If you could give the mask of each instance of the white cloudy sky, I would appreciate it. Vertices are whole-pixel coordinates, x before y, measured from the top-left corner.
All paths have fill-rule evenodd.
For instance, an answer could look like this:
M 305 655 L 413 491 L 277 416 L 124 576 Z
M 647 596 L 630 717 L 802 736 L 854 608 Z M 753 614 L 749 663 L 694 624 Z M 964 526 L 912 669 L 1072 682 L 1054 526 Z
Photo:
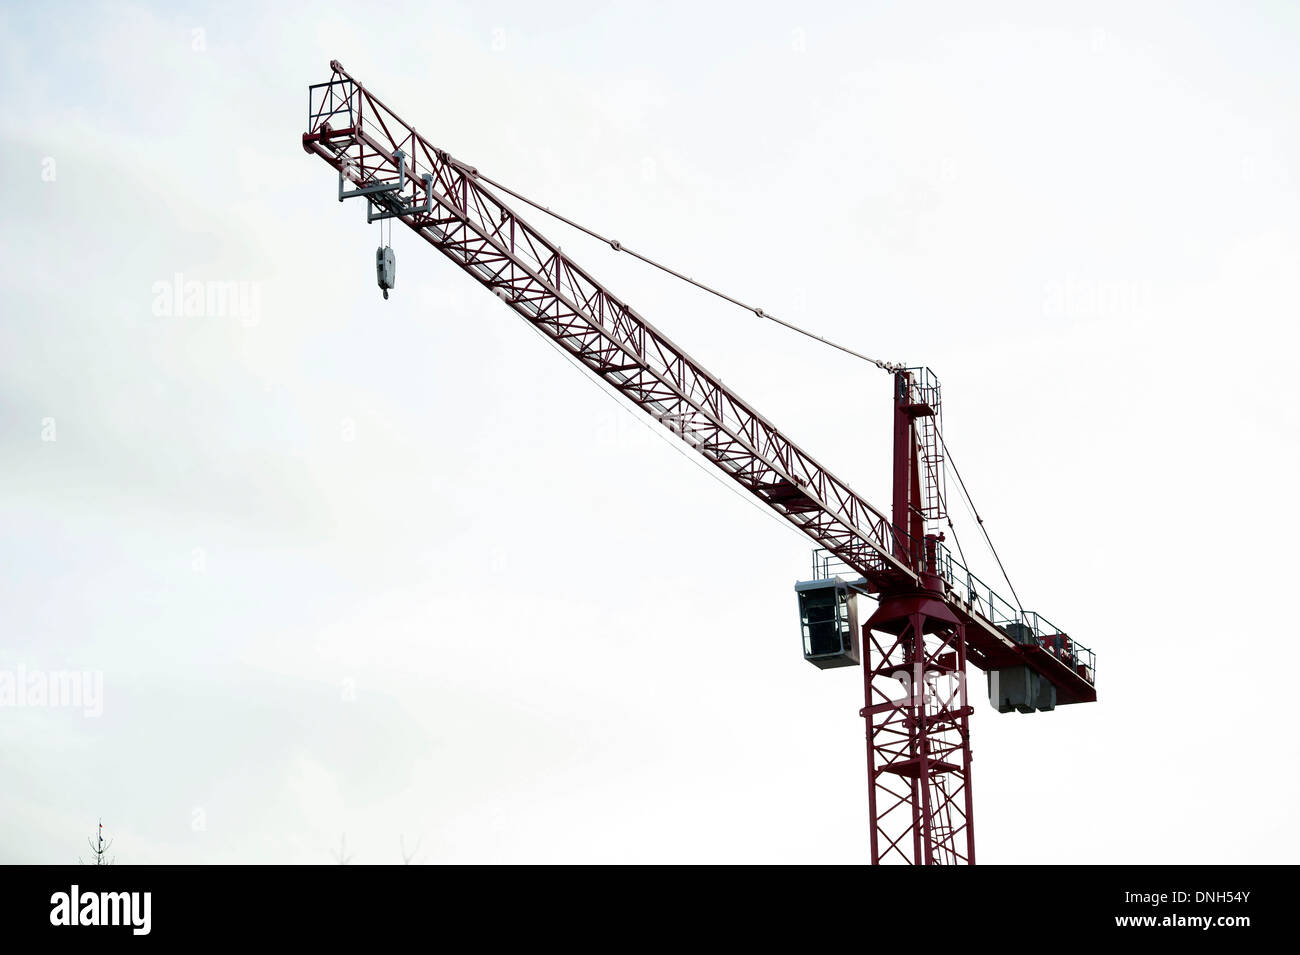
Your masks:
M 1098 652 L 1101 702 L 1026 718 L 980 706 L 974 724 L 976 822 L 982 862 L 1292 861 L 1300 844 L 1290 813 L 1298 792 L 1288 653 L 1297 431 L 1294 332 L 1300 298 L 1300 14 L 1293 5 L 1188 3 L 790 4 L 413 4 L 5 5 L 0 15 L 3 310 L 0 326 L 0 670 L 101 672 L 103 715 L 49 706 L 0 708 L 0 862 L 72 862 L 102 815 L 121 862 L 327 862 L 343 834 L 356 862 L 393 862 L 419 838 L 419 861 L 860 861 L 866 853 L 860 670 L 819 671 L 800 660 L 792 582 L 806 573 L 809 546 L 601 394 L 510 311 L 413 236 L 397 234 L 398 288 L 386 303 L 373 285 L 374 230 L 356 204 L 339 205 L 328 168 L 301 151 L 307 93 L 335 57 L 431 139 L 497 178 L 759 305 L 874 355 L 931 365 L 945 382 L 947 436 L 1023 598 Z M 567 250 L 869 499 L 887 504 L 889 380 L 881 373 L 687 289 L 579 237 L 556 231 Z M 155 314 L 153 287 L 183 281 L 251 283 L 257 319 Z M 969 526 L 963 540 L 985 578 L 994 572 Z

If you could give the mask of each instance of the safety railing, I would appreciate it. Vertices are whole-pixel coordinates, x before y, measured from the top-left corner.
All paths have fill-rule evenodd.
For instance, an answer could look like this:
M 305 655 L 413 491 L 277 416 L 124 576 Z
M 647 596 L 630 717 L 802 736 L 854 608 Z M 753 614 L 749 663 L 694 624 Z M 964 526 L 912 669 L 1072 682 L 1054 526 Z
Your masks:
M 345 128 L 354 126 L 354 103 L 355 85 L 351 80 L 333 79 L 327 82 L 309 86 L 309 99 L 308 130 L 316 131 L 323 122 L 329 122 L 332 128 Z M 335 117 L 342 117 L 346 120 L 341 123 L 334 123 Z
M 957 560 L 943 543 L 935 541 L 936 571 L 949 585 L 953 593 L 972 613 L 977 614 L 1021 644 L 1032 642 L 1046 650 L 1091 684 L 1095 682 L 1095 653 L 1075 640 L 1036 611 L 1024 611 L 1009 602 Z M 813 550 L 813 573 L 815 579 L 826 579 L 842 573 L 857 573 L 842 560 L 823 548 Z
M 937 571 L 971 611 L 978 614 L 1019 642 L 1026 643 L 1031 634 L 1034 643 L 1051 653 L 1090 683 L 1095 682 L 1095 653 L 1074 640 L 1059 627 L 1037 612 L 1022 609 L 1010 603 L 958 561 L 942 542 L 935 542 Z

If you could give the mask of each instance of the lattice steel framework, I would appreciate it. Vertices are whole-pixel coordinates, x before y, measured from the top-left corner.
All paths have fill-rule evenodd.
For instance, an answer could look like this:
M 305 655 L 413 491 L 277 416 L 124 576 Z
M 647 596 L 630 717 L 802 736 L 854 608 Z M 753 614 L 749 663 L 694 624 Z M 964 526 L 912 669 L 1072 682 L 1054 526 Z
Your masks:
M 973 864 L 975 860 L 970 761 L 969 718 L 973 711 L 967 697 L 964 628 L 940 601 L 920 596 L 885 599 L 864 629 L 867 705 L 862 712 L 867 721 L 871 854 L 873 863 L 901 862 L 911 864 Z
M 937 436 L 938 384 L 915 369 L 898 373 L 895 403 L 907 420 L 895 424 L 895 511 L 891 519 L 854 492 L 506 205 L 470 166 L 431 144 L 332 60 L 330 81 L 309 88 L 309 123 L 301 144 L 338 171 L 340 200 L 357 195 L 367 203 L 367 219 L 395 218 L 432 245 L 588 369 L 673 431 L 721 471 L 859 574 L 882 601 L 874 623 L 888 628 L 906 619 L 892 643 L 870 636 L 866 717 L 873 767 L 896 779 L 909 779 L 907 766 L 919 767 L 906 800 L 915 818 L 902 836 L 873 835 L 873 857 L 897 856 L 911 838 L 910 862 L 973 861 L 969 778 L 968 707 L 909 705 L 884 709 L 875 683 L 902 664 L 925 673 L 955 653 L 964 677 L 966 659 L 986 669 L 1026 663 L 1057 686 L 1059 703 L 1096 699 L 1091 680 L 1055 655 L 1013 643 L 999 625 L 982 614 L 973 597 L 935 565 L 933 539 L 925 538 L 924 521 L 942 515 L 942 449 Z M 877 831 L 877 803 L 899 798 L 872 777 L 873 834 Z M 953 732 L 964 738 L 965 758 L 954 762 Z M 924 611 L 905 610 L 907 600 L 926 600 Z
M 335 78 L 311 89 L 311 128 L 303 137 L 304 147 L 325 159 L 358 189 L 404 181 L 404 194 L 374 192 L 367 201 L 411 208 L 426 203 L 423 175 L 432 174 L 433 211 L 396 216 L 591 370 L 689 442 L 704 457 L 838 557 L 882 580 L 915 578 L 907 562 L 894 555 L 911 553 L 912 543 L 896 540 L 889 519 L 789 440 L 753 408 L 581 268 L 478 181 L 476 170 L 434 147 L 334 63 Z M 400 149 L 407 170 L 403 176 L 394 155 Z

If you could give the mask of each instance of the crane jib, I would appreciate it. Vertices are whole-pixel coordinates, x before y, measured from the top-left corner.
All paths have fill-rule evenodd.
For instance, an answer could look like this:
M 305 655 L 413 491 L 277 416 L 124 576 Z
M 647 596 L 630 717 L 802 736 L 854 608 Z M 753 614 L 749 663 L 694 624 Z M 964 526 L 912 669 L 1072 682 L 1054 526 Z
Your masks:
M 347 195 L 364 199 L 369 221 L 382 218 L 400 221 L 458 265 L 597 376 L 671 430 L 710 463 L 862 577 L 869 587 L 880 592 L 918 586 L 924 544 L 828 471 L 629 306 L 616 297 L 511 208 L 470 167 L 429 142 L 334 62 L 332 78 L 309 89 L 309 123 L 302 139 L 304 149 L 324 159 L 338 172 L 340 201 Z M 1062 703 L 1096 699 L 1090 682 L 1051 654 L 1037 655 L 1008 635 L 1005 626 L 983 615 L 958 588 L 948 588 L 943 598 L 967 626 L 971 662 L 986 669 L 1026 663 L 1057 686 Z

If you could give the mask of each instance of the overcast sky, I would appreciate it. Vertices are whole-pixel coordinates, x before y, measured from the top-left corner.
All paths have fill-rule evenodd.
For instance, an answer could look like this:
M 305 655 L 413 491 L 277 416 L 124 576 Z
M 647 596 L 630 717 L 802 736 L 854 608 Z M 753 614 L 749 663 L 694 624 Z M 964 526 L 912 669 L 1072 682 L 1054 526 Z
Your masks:
M 946 437 L 1022 598 L 1098 653 L 1099 704 L 1001 716 L 981 700 L 973 724 L 977 852 L 985 863 L 1294 861 L 1298 772 L 1288 648 L 1296 625 L 1245 611 L 1285 606 L 1295 582 L 1296 322 L 1300 314 L 1300 11 L 1290 3 L 1040 3 L 552 4 L 6 4 L 0 14 L 0 161 L 5 187 L 0 358 L 0 674 L 91 673 L 95 706 L 0 706 L 0 862 L 74 862 L 101 816 L 120 862 L 329 862 L 343 835 L 355 863 L 400 862 L 399 839 L 423 861 L 863 861 L 867 855 L 861 669 L 819 670 L 801 660 L 793 582 L 808 575 L 810 544 L 594 387 L 526 323 L 424 243 L 397 232 L 397 289 L 383 302 L 373 275 L 377 230 L 301 143 L 308 93 L 335 57 L 429 139 L 499 180 L 765 309 L 875 356 L 933 367 L 944 383 Z M 890 380 L 877 370 L 710 298 L 560 227 L 563 248 L 877 507 L 888 505 Z M 168 291 L 189 282 L 243 289 L 239 308 L 178 310 Z M 958 528 L 977 574 L 997 573 L 963 510 Z

